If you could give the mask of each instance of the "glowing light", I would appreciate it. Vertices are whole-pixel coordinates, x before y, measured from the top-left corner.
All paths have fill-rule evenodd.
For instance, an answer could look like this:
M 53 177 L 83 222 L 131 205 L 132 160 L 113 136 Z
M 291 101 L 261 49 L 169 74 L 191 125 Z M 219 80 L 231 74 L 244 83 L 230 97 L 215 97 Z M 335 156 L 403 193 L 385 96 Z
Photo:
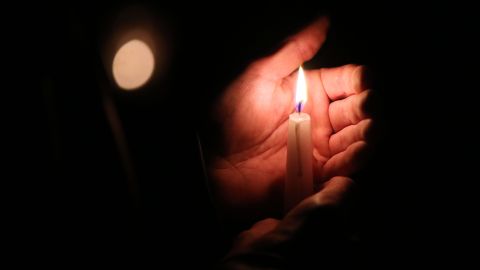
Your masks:
M 301 107 L 305 106 L 306 101 L 307 103 L 308 95 L 307 90 L 306 81 L 303 69 L 304 68 L 300 67 L 298 73 L 296 88 L 295 102 L 298 111 L 301 111 Z
M 146 43 L 140 40 L 134 39 L 124 44 L 116 53 L 113 59 L 112 67 L 113 77 L 120 88 L 127 90 L 132 90 L 137 89 L 145 84 L 150 78 L 153 73 L 155 62 L 153 53 Z

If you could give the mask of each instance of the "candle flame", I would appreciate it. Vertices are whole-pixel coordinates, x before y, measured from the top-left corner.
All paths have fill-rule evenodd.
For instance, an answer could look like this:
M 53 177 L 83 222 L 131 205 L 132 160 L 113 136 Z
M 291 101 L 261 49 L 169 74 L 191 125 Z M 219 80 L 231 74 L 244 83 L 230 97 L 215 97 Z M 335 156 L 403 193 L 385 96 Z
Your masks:
M 301 107 L 304 106 L 307 101 L 308 97 L 307 90 L 306 81 L 303 69 L 300 65 L 297 80 L 296 89 L 295 104 L 296 102 L 297 111 L 299 112 L 301 111 Z

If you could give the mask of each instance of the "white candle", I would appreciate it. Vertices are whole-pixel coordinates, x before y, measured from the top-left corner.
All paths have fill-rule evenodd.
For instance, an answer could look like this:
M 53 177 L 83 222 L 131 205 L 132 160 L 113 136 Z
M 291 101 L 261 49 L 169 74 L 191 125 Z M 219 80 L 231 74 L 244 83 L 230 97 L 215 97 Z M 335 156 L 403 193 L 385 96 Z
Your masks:
M 298 73 L 295 102 L 296 106 L 296 112 L 290 114 L 289 119 L 288 128 L 286 176 L 285 185 L 285 195 L 284 202 L 285 212 L 287 212 L 305 198 L 313 193 L 313 177 L 312 154 L 311 123 L 309 114 L 302 112 L 302 108 L 305 104 L 308 97 L 305 76 L 301 66 Z

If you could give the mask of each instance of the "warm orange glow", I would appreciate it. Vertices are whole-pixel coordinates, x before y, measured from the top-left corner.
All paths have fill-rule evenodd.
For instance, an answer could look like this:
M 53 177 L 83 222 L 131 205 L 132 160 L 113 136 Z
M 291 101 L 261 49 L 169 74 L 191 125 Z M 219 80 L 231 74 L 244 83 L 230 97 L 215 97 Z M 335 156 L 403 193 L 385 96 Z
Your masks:
M 150 78 L 153 72 L 155 63 L 152 51 L 145 42 L 135 39 L 133 39 L 124 44 L 116 53 L 113 60 L 112 69 L 114 78 L 119 87 L 126 90 L 132 90 L 137 89 L 145 84 Z
M 295 103 L 297 105 L 301 103 L 300 107 L 301 106 L 304 106 L 307 101 L 308 97 L 307 90 L 306 81 L 303 69 L 300 65 L 300 67 L 298 73 L 296 88 Z

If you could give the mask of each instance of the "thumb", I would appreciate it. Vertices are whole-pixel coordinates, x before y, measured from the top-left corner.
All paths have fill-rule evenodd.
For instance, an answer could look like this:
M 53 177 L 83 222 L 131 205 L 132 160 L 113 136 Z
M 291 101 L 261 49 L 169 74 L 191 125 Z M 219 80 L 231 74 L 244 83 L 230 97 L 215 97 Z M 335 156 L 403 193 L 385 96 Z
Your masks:
M 234 242 L 232 249 L 229 254 L 238 252 L 240 250 L 244 250 L 249 248 L 254 243 L 268 233 L 272 232 L 277 226 L 279 222 L 277 219 L 267 218 L 256 223 L 248 230 L 244 231 L 237 236 Z
M 306 217 L 319 209 L 332 208 L 336 208 L 340 207 L 351 192 L 354 186 L 354 182 L 351 178 L 343 176 L 336 176 L 323 184 L 323 188 L 315 194 L 305 199 L 298 205 L 289 212 L 287 214 L 282 223 L 288 224 L 291 226 L 296 227 L 301 225 Z
M 262 73 L 262 68 L 266 72 L 273 75 L 273 78 L 278 79 L 286 77 L 294 71 L 304 62 L 309 60 L 314 56 L 324 43 L 329 25 L 329 19 L 326 17 L 321 17 L 319 18 L 296 34 L 289 38 L 282 48 L 272 55 L 257 61 L 257 65 Z

